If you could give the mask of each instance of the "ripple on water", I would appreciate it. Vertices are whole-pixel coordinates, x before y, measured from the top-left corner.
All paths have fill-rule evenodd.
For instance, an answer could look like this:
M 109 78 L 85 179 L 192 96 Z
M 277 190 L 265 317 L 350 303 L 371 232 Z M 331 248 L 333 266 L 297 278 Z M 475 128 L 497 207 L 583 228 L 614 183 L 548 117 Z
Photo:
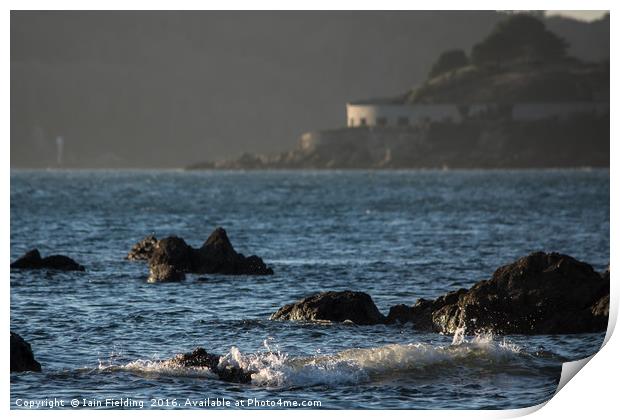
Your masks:
M 494 337 L 491 341 L 452 346 L 452 337 L 416 332 L 411 325 L 369 326 L 280 322 L 267 319 L 280 306 L 321 290 L 361 290 L 369 293 L 383 313 L 396 303 L 413 304 L 417 298 L 431 298 L 489 277 L 498 266 L 537 249 L 562 251 L 603 270 L 609 262 L 609 171 L 515 171 L 277 172 L 221 172 L 189 173 L 169 171 L 43 172 L 13 171 L 11 175 L 11 259 L 36 246 L 44 254 L 65 253 L 87 267 L 86 273 L 11 272 L 11 326 L 30 342 L 44 372 L 11 374 L 12 401 L 19 397 L 95 398 L 101 395 L 134 398 L 203 398 L 207 397 L 248 398 L 319 399 L 326 408 L 510 408 L 534 405 L 547 399 L 554 393 L 562 362 L 590 355 L 600 347 L 604 334 Z M 131 245 L 150 233 L 160 237 L 175 233 L 197 247 L 218 224 L 225 227 L 235 247 L 246 255 L 257 254 L 274 267 L 276 275 L 263 277 L 242 276 L 192 275 L 180 284 L 146 284 L 147 265 L 123 260 Z M 230 362 L 243 363 L 262 369 L 251 385 L 226 384 L 210 376 L 157 371 L 157 362 L 199 346 L 228 357 Z

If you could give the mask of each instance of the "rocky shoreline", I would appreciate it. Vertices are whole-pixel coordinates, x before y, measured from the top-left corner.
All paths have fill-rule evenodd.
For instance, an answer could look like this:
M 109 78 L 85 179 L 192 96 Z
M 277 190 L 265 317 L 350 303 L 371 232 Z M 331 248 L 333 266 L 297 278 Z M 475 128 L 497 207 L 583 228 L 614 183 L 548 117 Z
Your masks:
M 246 153 L 235 159 L 201 162 L 188 166 L 186 170 L 252 170 L 277 169 L 493 169 L 609 167 L 609 115 L 597 115 L 583 114 L 567 120 L 547 119 L 529 122 L 472 120 L 459 123 L 445 122 L 433 122 L 407 127 L 350 127 L 308 132 L 301 135 L 296 148 L 275 155 L 253 154 Z
M 391 307 L 387 316 L 382 315 L 368 294 L 361 292 L 346 291 L 340 292 L 322 292 L 282 307 L 271 316 L 272 320 L 351 322 L 361 325 L 411 323 L 416 330 L 453 334 L 460 328 L 469 334 L 487 332 L 499 334 L 567 334 L 605 331 L 609 314 L 609 268 L 601 276 L 589 265 L 563 254 L 536 252 L 497 269 L 490 280 L 482 280 L 470 288 L 450 292 L 433 300 L 419 299 L 412 305 L 401 304 Z

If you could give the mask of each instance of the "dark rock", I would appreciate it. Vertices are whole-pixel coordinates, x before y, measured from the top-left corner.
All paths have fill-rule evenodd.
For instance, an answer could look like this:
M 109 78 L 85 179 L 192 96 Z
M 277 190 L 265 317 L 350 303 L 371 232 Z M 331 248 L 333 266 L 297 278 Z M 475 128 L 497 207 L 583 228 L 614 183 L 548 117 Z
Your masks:
M 499 268 L 490 280 L 480 281 L 468 290 L 462 289 L 440 297 L 433 301 L 423 301 L 410 308 L 392 307 L 388 321 L 413 322 L 416 328 L 453 334 L 458 328 L 465 327 L 467 332 L 492 331 L 498 333 L 535 334 L 574 333 L 604 331 L 607 325 L 604 297 L 609 295 L 609 280 L 596 273 L 590 265 L 561 254 L 537 252 Z
M 603 282 L 609 283 L 610 281 L 610 267 L 609 264 L 607 268 L 601 275 L 602 279 L 605 281 Z
M 163 265 L 168 265 L 173 267 L 178 270 L 186 272 L 192 272 L 194 266 L 193 262 L 195 250 L 188 245 L 183 239 L 175 236 L 172 236 L 159 240 L 156 244 L 148 263 L 152 266 Z
M 251 382 L 252 371 L 246 371 L 239 367 L 227 365 L 221 362 L 221 357 L 216 354 L 209 353 L 203 348 L 199 347 L 190 353 L 180 354 L 176 356 L 172 359 L 173 363 L 178 364 L 184 367 L 206 367 L 216 374 L 222 380 L 227 382 L 242 383 L 247 383 Z
M 22 269 L 49 269 L 67 271 L 85 271 L 85 268 L 70 258 L 62 255 L 53 255 L 43 258 L 42 259 L 38 249 L 34 249 L 29 251 L 17 260 L 11 264 L 11 268 Z
M 10 336 L 10 372 L 19 372 L 28 371 L 41 372 L 41 365 L 35 359 L 30 344 L 17 334 L 11 331 Z
M 392 306 L 389 310 L 386 322 L 390 323 L 399 322 L 403 323 L 410 322 L 414 319 L 413 311 L 413 307 L 403 304 L 397 304 L 399 305 Z
M 256 256 L 244 257 L 244 255 L 236 252 L 229 240 L 225 230 L 219 226 L 209 237 L 202 246 L 201 248 L 196 251 L 195 264 L 195 271 L 199 273 L 211 274 L 214 273 L 240 275 L 248 274 L 263 275 L 268 275 L 273 274 L 273 270 L 265 265 L 262 259 Z
M 438 318 L 443 314 L 439 311 L 447 305 L 451 305 L 457 302 L 461 295 L 468 291 L 465 289 L 459 289 L 459 290 L 451 292 L 434 300 L 418 299 L 414 305 L 410 307 L 406 305 L 398 305 L 391 307 L 387 319 L 388 324 L 396 322 L 405 323 L 409 322 L 413 324 L 416 329 L 423 330 L 434 330 L 433 315 L 436 311 Z
M 162 264 L 155 265 L 151 265 L 149 269 L 150 269 L 150 274 L 147 282 L 153 283 L 158 282 L 176 282 L 181 281 L 185 279 L 185 273 L 181 271 L 170 265 Z
M 329 291 L 319 293 L 305 298 L 292 304 L 285 305 L 272 315 L 270 319 L 277 320 L 329 321 L 339 322 L 350 321 L 356 324 L 363 325 L 370 325 L 382 323 L 386 321 L 385 317 L 381 314 L 368 294 L 361 292 L 345 291 L 339 292 Z
M 597 318 L 601 319 L 601 323 L 602 322 L 606 324 L 609 316 L 609 303 L 610 295 L 609 297 L 610 277 L 610 270 L 609 265 L 605 272 L 603 272 L 601 276 L 603 280 L 604 285 L 604 292 L 608 293 L 598 300 L 592 307 L 592 315 Z
M 431 324 L 433 305 L 434 301 L 423 299 L 418 299 L 414 306 L 409 306 L 401 304 L 391 307 L 388 314 L 386 322 L 389 323 L 412 323 L 416 329 L 423 330 L 427 330 L 432 329 L 432 322 Z
M 42 259 L 38 249 L 35 248 L 27 252 L 10 265 L 11 268 L 23 269 L 40 268 L 42 261 Z
M 201 274 L 255 275 L 266 275 L 273 274 L 273 270 L 265 265 L 262 259 L 256 256 L 247 257 L 235 251 L 228 238 L 226 232 L 223 228 L 217 228 L 209 237 L 201 247 L 197 249 L 190 247 L 183 239 L 173 236 L 157 241 L 149 260 L 150 266 L 166 265 L 174 267 L 178 271 Z
M 158 241 L 156 237 L 152 235 L 149 235 L 134 245 L 126 257 L 129 260 L 138 261 L 143 260 L 148 261 L 151 257 Z
M 204 264 L 212 263 L 216 265 L 224 263 L 232 263 L 238 256 L 231 243 L 224 228 L 218 227 L 211 234 L 199 250 L 203 254 Z

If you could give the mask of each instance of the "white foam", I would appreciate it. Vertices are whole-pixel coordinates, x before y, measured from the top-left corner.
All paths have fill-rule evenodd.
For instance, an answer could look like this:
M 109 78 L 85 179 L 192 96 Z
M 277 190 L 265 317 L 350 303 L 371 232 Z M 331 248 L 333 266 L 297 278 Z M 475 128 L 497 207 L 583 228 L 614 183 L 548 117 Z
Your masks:
M 462 331 L 456 331 L 452 344 L 443 346 L 425 343 L 391 344 L 375 348 L 349 349 L 330 355 L 319 354 L 309 357 L 291 357 L 277 349 L 273 350 L 266 339 L 264 345 L 266 351 L 244 354 L 236 347 L 231 347 L 230 351 L 219 359 L 219 367 L 231 366 L 253 372 L 252 383 L 257 386 L 278 387 L 349 384 L 356 384 L 371 381 L 376 378 L 389 377 L 405 374 L 411 376 L 418 372 L 430 369 L 451 369 L 469 366 L 492 365 L 517 359 L 522 352 L 521 348 L 504 340 L 500 342 L 494 340 L 492 335 L 479 335 L 468 339 Z M 137 360 L 121 366 L 100 364 L 100 369 L 125 370 L 140 374 L 145 374 L 202 377 L 212 378 L 217 376 L 207 368 L 181 366 L 172 359 L 164 361 Z
M 392 344 L 374 348 L 360 349 L 350 349 L 331 355 L 296 358 L 291 358 L 279 352 L 272 352 L 244 355 L 233 347 L 230 353 L 223 358 L 238 367 L 256 371 L 252 376 L 252 384 L 264 386 L 305 386 L 319 384 L 329 385 L 366 382 L 376 377 L 407 373 L 443 365 L 449 368 L 470 364 L 476 365 L 506 361 L 516 358 L 522 350 L 517 346 L 504 340 L 500 342 L 494 341 L 492 335 L 477 336 L 468 341 L 463 332 L 459 332 L 452 345 L 442 346 L 423 343 Z
M 142 375 L 165 376 L 198 377 L 211 378 L 219 377 L 207 367 L 189 367 L 181 366 L 173 360 L 166 360 L 164 361 L 139 359 L 122 365 L 106 364 L 100 360 L 99 365 L 99 370 L 104 372 L 107 371 L 126 371 Z

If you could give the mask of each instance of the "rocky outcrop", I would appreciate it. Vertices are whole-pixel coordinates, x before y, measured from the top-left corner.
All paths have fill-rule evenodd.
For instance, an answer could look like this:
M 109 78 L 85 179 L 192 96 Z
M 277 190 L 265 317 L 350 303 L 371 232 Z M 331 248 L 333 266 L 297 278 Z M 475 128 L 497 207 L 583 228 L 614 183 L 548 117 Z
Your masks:
M 172 236 L 157 240 L 154 236 L 150 236 L 135 244 L 127 258 L 134 260 L 148 260 L 150 271 L 149 282 L 168 281 L 180 281 L 185 277 L 183 273 L 241 275 L 268 275 L 273 274 L 273 270 L 267 266 L 260 257 L 254 255 L 247 257 L 235 251 L 224 229 L 218 226 L 200 248 L 194 248 L 189 245 L 180 237 Z
M 356 324 L 363 325 L 371 325 L 385 322 L 385 317 L 379 312 L 372 299 L 368 294 L 362 292 L 346 291 L 339 292 L 331 291 L 319 293 L 305 298 L 297 302 L 290 304 L 284 306 L 271 315 L 270 319 L 277 320 L 322 321 L 328 321 L 339 322 L 350 321 Z
M 185 279 L 185 273 L 181 271 L 170 265 L 164 264 L 159 264 L 150 266 L 149 271 L 149 277 L 147 281 L 150 283 L 165 282 L 177 282 L 181 281 Z
M 273 270 L 265 265 L 262 259 L 254 255 L 249 257 L 235 251 L 224 229 L 220 227 L 214 231 L 200 248 L 195 249 L 188 245 L 180 238 L 172 237 L 159 241 L 150 260 L 151 265 L 167 263 L 182 271 L 203 274 L 253 275 L 273 275 Z
M 20 269 L 46 269 L 68 271 L 85 271 L 85 268 L 70 258 L 62 255 L 53 255 L 43 258 L 41 256 L 38 250 L 36 248 L 29 251 L 10 265 L 11 268 Z
M 607 326 L 609 311 L 609 269 L 600 276 L 590 265 L 563 254 L 536 252 L 497 269 L 490 280 L 480 281 L 470 288 L 450 292 L 433 300 L 420 299 L 412 306 L 402 304 L 391 307 L 386 318 L 381 314 L 368 294 L 360 292 L 322 292 L 284 306 L 270 316 L 272 320 L 328 321 L 339 322 L 350 321 L 356 324 L 367 325 L 386 323 L 412 323 L 417 330 L 432 331 L 452 334 L 463 327 L 467 333 L 490 331 L 501 334 L 566 334 L 604 331 Z
M 10 372 L 18 372 L 29 371 L 40 372 L 41 370 L 41 364 L 35 360 L 30 344 L 17 334 L 11 331 L 10 334 Z
M 152 254 L 157 243 L 157 239 L 154 235 L 149 235 L 134 245 L 126 257 L 129 260 L 138 261 L 143 260 L 148 261 Z
M 247 383 L 251 382 L 252 371 L 247 371 L 241 368 L 222 362 L 221 356 L 207 352 L 204 348 L 199 347 L 190 353 L 180 354 L 171 359 L 171 363 L 185 367 L 194 367 L 207 368 L 219 376 L 219 378 L 224 381 L 238 383 Z
M 450 293 L 432 301 L 420 299 L 411 307 L 400 305 L 391 308 L 387 322 L 412 322 L 417 329 L 453 333 L 463 326 L 467 332 L 492 331 L 497 333 L 534 334 L 577 333 L 603 331 L 607 326 L 609 291 L 609 280 L 595 272 L 591 266 L 563 254 L 536 252 L 497 269 L 490 280 L 480 281 L 468 290 L 463 289 Z

